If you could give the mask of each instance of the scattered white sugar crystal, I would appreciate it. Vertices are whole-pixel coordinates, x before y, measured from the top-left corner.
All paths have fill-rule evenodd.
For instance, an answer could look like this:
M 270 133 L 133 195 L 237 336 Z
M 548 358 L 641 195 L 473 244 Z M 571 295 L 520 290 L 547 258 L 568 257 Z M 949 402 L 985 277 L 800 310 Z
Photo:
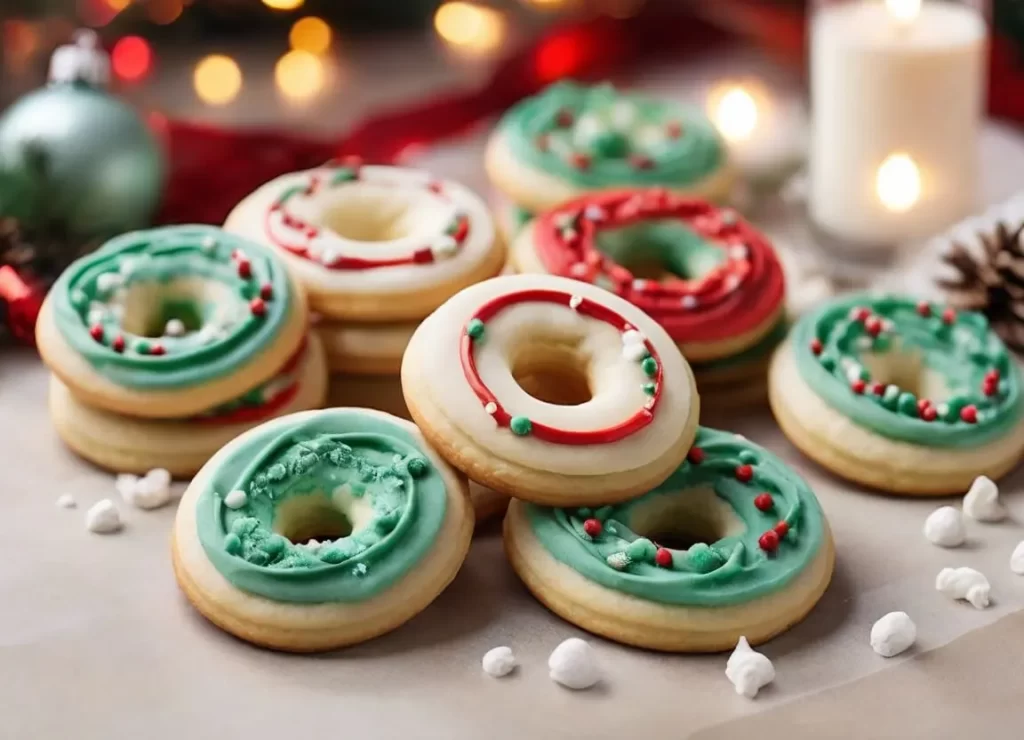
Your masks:
M 728 659 L 725 674 L 735 688 L 737 694 L 750 698 L 755 698 L 760 689 L 774 680 L 775 676 L 774 666 L 768 657 L 752 649 L 746 638 L 741 636 L 733 652 Z
M 56 500 L 56 504 L 59 508 L 68 509 L 77 508 L 77 502 L 71 494 L 63 494 Z
M 998 488 L 992 480 L 985 476 L 977 476 L 963 500 L 963 510 L 964 514 L 976 520 L 984 522 L 997 522 L 1006 518 L 1007 512 L 1000 500 Z
M 224 499 L 224 504 L 231 509 L 238 509 L 246 505 L 247 501 L 247 495 L 245 491 L 236 489 L 227 494 Z
M 517 663 L 516 659 L 510 647 L 503 646 L 493 648 L 484 654 L 482 661 L 482 667 L 485 673 L 493 677 L 502 677 L 507 675 L 516 668 Z
M 1015 574 L 1024 575 L 1024 541 L 1021 541 L 1015 548 L 1012 553 L 1010 559 L 1010 568 Z
M 985 609 L 990 603 L 990 585 L 986 577 L 977 570 L 967 567 L 945 568 L 936 577 L 936 589 L 940 592 L 955 600 L 966 600 L 978 609 Z
M 887 614 L 875 622 L 870 633 L 870 645 L 876 653 L 884 657 L 893 657 L 903 652 L 912 646 L 916 640 L 917 632 L 915 624 L 905 612 L 895 611 Z
M 115 482 L 115 487 L 124 500 L 135 507 L 148 510 L 158 508 L 168 503 L 172 497 L 170 488 L 171 476 L 167 469 L 158 468 L 149 471 L 143 478 L 128 474 L 119 474 Z
M 104 534 L 114 533 L 121 529 L 122 523 L 118 510 L 110 499 L 103 499 L 95 504 L 87 511 L 85 520 L 87 529 L 93 533 Z
M 961 512 L 953 506 L 942 506 L 931 513 L 926 519 L 923 530 L 926 538 L 933 544 L 943 547 L 957 547 L 963 544 L 966 538 L 966 529 Z
M 590 688 L 601 680 L 600 670 L 592 647 L 585 641 L 579 638 L 569 638 L 557 646 L 548 659 L 549 675 L 552 680 L 571 689 L 580 690 Z
M 186 332 L 185 324 L 179 319 L 171 319 L 166 322 L 164 332 L 165 336 L 176 337 L 183 336 Z

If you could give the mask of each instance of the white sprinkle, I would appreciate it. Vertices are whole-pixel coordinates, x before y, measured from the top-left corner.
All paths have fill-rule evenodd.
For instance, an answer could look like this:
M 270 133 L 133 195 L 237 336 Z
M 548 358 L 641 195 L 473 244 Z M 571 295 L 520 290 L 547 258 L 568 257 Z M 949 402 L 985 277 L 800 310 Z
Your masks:
M 639 331 L 635 329 L 628 329 L 622 332 L 621 337 L 623 345 L 639 344 L 643 344 L 645 340 L 644 335 Z
M 746 638 L 741 636 L 733 652 L 728 659 L 725 671 L 726 676 L 733 685 L 737 693 L 748 698 L 755 698 L 760 689 L 774 680 L 775 676 L 775 669 L 769 658 L 751 648 Z
M 1021 541 L 1015 548 L 1012 553 L 1010 559 L 1010 568 L 1013 573 L 1020 575 L 1024 575 L 1024 541 Z
M 77 507 L 77 502 L 71 494 L 63 494 L 56 500 L 56 504 L 59 508 L 66 509 L 72 509 Z
M 487 414 L 492 415 L 496 413 L 497 407 L 496 403 L 492 402 L 488 402 L 485 406 L 484 409 Z
M 681 301 L 683 308 L 688 309 L 693 309 L 698 305 L 698 301 L 696 297 L 692 295 L 684 295 Z
M 127 502 L 136 507 L 147 510 L 158 508 L 168 503 L 173 498 L 170 488 L 171 478 L 170 474 L 166 469 L 158 468 L 149 471 L 145 476 L 141 478 L 128 474 L 120 474 L 115 481 L 115 488 Z
M 321 263 L 326 266 L 330 266 L 334 264 L 340 256 L 337 250 L 324 244 L 319 258 Z
M 557 646 L 548 659 L 549 675 L 552 680 L 570 689 L 579 690 L 590 688 L 601 680 L 601 672 L 592 647 L 585 641 L 579 638 L 569 638 Z
M 647 354 L 647 347 L 641 342 L 637 342 L 635 343 L 624 343 L 622 350 L 622 354 L 623 358 L 630 362 L 638 362 L 644 359 Z
M 72 302 L 76 307 L 80 307 L 88 301 L 88 297 L 85 292 L 79 289 L 75 289 L 71 292 L 70 297 Z
M 732 210 L 723 210 L 721 214 L 721 220 L 723 224 L 728 225 L 735 225 L 738 221 L 738 216 L 736 212 Z
M 642 292 L 648 289 L 648 283 L 649 281 L 641 279 L 637 279 L 632 282 L 632 286 L 633 290 Z
M 607 214 L 603 208 L 595 204 L 591 204 L 584 209 L 583 214 L 586 219 L 596 222 L 601 222 L 607 219 Z
M 186 331 L 186 327 L 182 321 L 178 319 L 170 319 L 165 323 L 164 335 L 172 337 L 179 337 L 184 335 Z
M 100 324 L 106 319 L 106 312 L 105 308 L 99 307 L 90 308 L 87 315 L 87 322 L 91 325 Z
M 482 664 L 483 671 L 493 677 L 502 677 L 507 675 L 514 670 L 517 665 L 516 659 L 510 647 L 505 646 L 501 646 L 490 649 L 483 657 Z
M 936 410 L 937 414 L 940 418 L 944 418 L 948 415 L 949 411 L 949 407 L 947 403 L 943 403 L 936 406 Z
M 216 238 L 211 235 L 208 235 L 203 237 L 200 243 L 200 246 L 204 251 L 211 252 L 215 250 L 217 246 L 217 242 Z
M 110 499 L 103 499 L 95 504 L 87 511 L 85 521 L 87 530 L 99 534 L 109 534 L 119 531 L 123 525 L 117 508 Z
M 951 506 L 942 506 L 931 513 L 926 519 L 923 530 L 926 539 L 933 544 L 943 547 L 951 548 L 962 545 L 966 537 L 966 531 L 961 511 Z
M 634 126 L 638 118 L 637 106 L 632 101 L 626 100 L 620 100 L 613 104 L 611 108 L 611 121 L 616 128 L 623 131 L 630 129 Z
M 748 246 L 741 244 L 732 246 L 729 250 L 729 254 L 732 259 L 740 260 L 748 258 L 749 253 Z
M 917 633 L 915 624 L 905 612 L 895 611 L 887 614 L 875 622 L 870 632 L 870 645 L 875 652 L 884 657 L 893 657 L 905 651 L 913 645 L 916 640 Z
M 118 268 L 121 275 L 128 278 L 136 268 L 139 262 L 138 258 L 126 257 L 120 261 Z
M 985 522 L 998 522 L 1006 518 L 1007 510 L 1000 501 L 998 488 L 992 480 L 985 476 L 977 476 L 963 500 L 963 510 L 964 514 L 978 521 Z
M 846 373 L 847 379 L 852 383 L 863 378 L 861 376 L 864 369 L 859 364 L 851 363 L 846 369 Z
M 131 496 L 139 480 L 138 476 L 131 474 L 118 474 L 115 480 L 115 490 L 126 500 Z
M 581 296 L 577 295 L 572 295 L 569 300 L 569 304 L 568 304 L 571 309 L 576 310 L 581 304 L 583 300 Z
M 626 552 L 616 552 L 607 556 L 606 561 L 609 566 L 616 570 L 623 570 L 630 565 L 631 559 Z
M 570 272 L 573 277 L 581 278 L 586 276 L 588 273 L 588 266 L 584 263 L 578 262 L 573 264 L 570 268 Z
M 724 289 L 729 292 L 733 291 L 739 287 L 741 280 L 739 276 L 731 274 L 724 279 L 723 284 Z
M 97 288 L 102 292 L 106 292 L 121 286 L 123 283 L 123 278 L 119 273 L 110 272 L 101 274 L 97 277 L 96 284 Z
M 431 251 L 435 259 L 446 259 L 455 255 L 458 250 L 458 245 L 455 239 L 448 235 L 444 235 L 437 240 L 431 247 Z
M 653 397 L 647 399 L 644 404 L 644 408 L 648 410 L 652 409 L 653 408 L 655 403 L 655 399 Z
M 245 506 L 247 502 L 247 495 L 245 491 L 237 489 L 228 493 L 224 498 L 224 504 L 229 508 L 235 510 Z
M 938 591 L 955 600 L 966 600 L 978 609 L 985 609 L 990 604 L 990 585 L 986 577 L 977 570 L 967 567 L 945 568 L 937 575 L 935 586 Z

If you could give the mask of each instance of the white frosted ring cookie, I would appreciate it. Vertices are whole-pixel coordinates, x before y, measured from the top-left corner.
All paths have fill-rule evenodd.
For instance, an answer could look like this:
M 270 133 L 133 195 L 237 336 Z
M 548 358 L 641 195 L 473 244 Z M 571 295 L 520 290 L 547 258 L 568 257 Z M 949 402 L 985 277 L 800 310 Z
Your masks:
M 365 321 L 396 321 L 421 319 L 461 288 L 497 274 L 503 266 L 504 252 L 486 204 L 470 190 L 456 182 L 437 179 L 420 170 L 386 166 L 365 166 L 350 161 L 280 176 L 248 196 L 229 215 L 224 229 L 277 248 L 285 257 L 290 268 L 307 289 L 314 309 L 329 318 Z
M 683 460 L 696 432 L 699 404 L 691 370 L 666 332 L 641 310 L 600 288 L 558 276 L 502 276 L 463 290 L 423 322 L 411 341 L 402 364 L 402 389 L 413 418 L 441 454 L 473 480 L 508 495 L 550 505 L 619 501 L 657 485 Z

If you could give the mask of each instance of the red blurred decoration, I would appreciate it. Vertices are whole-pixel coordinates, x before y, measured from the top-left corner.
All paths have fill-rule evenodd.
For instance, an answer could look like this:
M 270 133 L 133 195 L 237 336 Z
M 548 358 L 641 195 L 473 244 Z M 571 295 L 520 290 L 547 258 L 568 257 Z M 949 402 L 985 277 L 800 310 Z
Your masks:
M 0 301 L 6 305 L 6 322 L 9 330 L 17 341 L 27 344 L 34 344 L 34 331 L 37 317 L 42 304 L 45 292 L 41 287 L 27 282 L 11 265 L 0 265 Z
M 111 51 L 111 66 L 114 73 L 119 79 L 129 82 L 137 82 L 143 80 L 151 71 L 153 59 L 153 53 L 148 41 L 138 36 L 126 36 L 117 41 Z

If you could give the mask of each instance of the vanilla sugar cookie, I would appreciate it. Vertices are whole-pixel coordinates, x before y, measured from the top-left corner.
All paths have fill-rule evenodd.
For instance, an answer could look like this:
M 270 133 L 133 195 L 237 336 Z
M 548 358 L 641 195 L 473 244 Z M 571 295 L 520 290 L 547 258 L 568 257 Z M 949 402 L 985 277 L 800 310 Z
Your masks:
M 551 508 L 513 500 L 504 524 L 505 549 L 515 571 L 538 600 L 561 617 L 586 630 L 623 643 L 664 651 L 705 652 L 730 650 L 744 636 L 753 644 L 764 642 L 802 620 L 822 596 L 832 577 L 834 552 L 829 526 L 808 484 L 770 452 L 733 434 L 701 427 L 687 458 L 666 480 L 637 498 L 610 506 Z
M 400 371 L 402 356 L 419 322 L 370 323 L 337 321 L 318 317 L 314 323 L 313 331 L 318 335 L 325 348 L 328 365 L 333 373 L 372 376 L 397 376 Z
M 291 415 L 252 429 L 224 447 L 192 481 L 179 506 L 173 532 L 172 551 L 176 580 L 193 606 L 218 627 L 254 644 L 295 652 L 328 650 L 361 642 L 395 629 L 430 604 L 455 576 L 468 551 L 474 525 L 465 480 L 438 456 L 410 422 L 366 409 L 332 409 Z
M 728 197 L 735 179 L 725 143 L 703 111 L 673 102 L 615 90 L 611 85 L 585 86 L 570 82 L 559 82 L 513 106 L 501 119 L 488 143 L 484 161 L 490 181 L 509 201 L 529 212 L 541 212 L 590 192 L 621 188 L 659 186 L 680 194 L 720 201 Z
M 834 300 L 802 318 L 772 360 L 769 383 L 771 409 L 787 437 L 808 456 L 842 477 L 883 491 L 900 494 L 963 493 L 980 474 L 995 479 L 1013 469 L 1024 451 L 1024 400 L 1021 393 L 1021 372 L 982 315 L 895 295 L 853 295 Z
M 699 403 L 691 370 L 666 332 L 635 306 L 596 286 L 554 276 L 518 275 L 498 277 L 463 290 L 423 322 L 411 341 L 402 364 L 402 389 L 412 417 L 439 452 L 473 480 L 504 494 L 551 505 L 619 501 L 651 488 L 668 476 L 685 456 L 696 431 Z
M 37 345 L 47 366 L 81 403 L 103 411 L 148 419 L 183 419 L 206 413 L 273 379 L 306 341 L 309 314 L 302 291 L 288 276 L 281 261 L 265 248 L 209 226 L 179 226 L 127 233 L 108 242 L 101 249 L 72 263 L 54 284 L 42 307 L 36 329 Z

